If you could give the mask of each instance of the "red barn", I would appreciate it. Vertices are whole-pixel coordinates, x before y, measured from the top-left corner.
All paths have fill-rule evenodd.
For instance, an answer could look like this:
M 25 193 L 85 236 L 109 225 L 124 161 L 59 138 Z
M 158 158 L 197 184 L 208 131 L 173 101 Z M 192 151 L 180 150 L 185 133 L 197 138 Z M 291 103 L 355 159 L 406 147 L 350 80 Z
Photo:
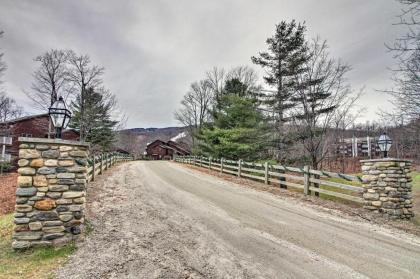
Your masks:
M 190 152 L 175 142 L 171 141 L 165 142 L 161 140 L 156 140 L 146 146 L 146 152 L 147 156 L 149 159 L 158 160 L 168 160 L 173 159 L 174 155 L 177 156 L 181 156 L 188 155 L 191 153 Z
M 49 115 L 47 114 L 41 114 L 37 115 L 27 116 L 3 122 L 0 123 L 0 136 L 5 136 L 12 137 L 12 145 L 6 147 L 6 154 L 10 154 L 12 156 L 12 160 L 18 156 L 19 144 L 18 137 L 25 137 L 46 138 L 48 137 Z M 79 140 L 79 135 L 77 131 L 68 129 L 63 131 L 62 136 L 63 139 L 74 140 Z

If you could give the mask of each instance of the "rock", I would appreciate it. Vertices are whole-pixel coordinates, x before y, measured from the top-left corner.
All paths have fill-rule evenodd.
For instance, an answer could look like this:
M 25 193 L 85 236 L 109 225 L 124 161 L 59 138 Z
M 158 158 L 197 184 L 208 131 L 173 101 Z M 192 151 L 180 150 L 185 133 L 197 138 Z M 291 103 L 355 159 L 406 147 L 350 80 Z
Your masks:
M 58 175 L 57 173 L 57 178 L 60 179 L 74 179 L 75 177 L 75 173 L 59 173 Z
M 15 212 L 14 215 L 15 218 L 19 218 L 27 216 L 26 215 L 26 214 L 22 212 Z
M 61 173 L 68 172 L 67 168 L 65 167 L 57 167 L 56 170 L 57 173 Z
M 69 189 L 72 191 L 84 191 L 85 189 L 85 185 L 79 184 L 75 184 L 77 185 L 71 185 Z
M 379 193 L 364 193 L 363 196 L 364 199 L 367 200 L 378 200 L 379 198 Z
M 381 201 L 372 201 L 372 205 L 376 207 L 380 207 L 382 203 Z
M 16 196 L 23 197 L 21 196 L 25 197 L 34 196 L 36 194 L 37 190 L 35 187 L 30 187 L 28 188 L 17 188 L 16 192 Z
M 83 192 L 64 192 L 62 198 L 67 199 L 69 199 L 82 197 L 86 194 Z
M 49 191 L 60 192 L 68 191 L 69 187 L 70 186 L 64 185 L 51 185 L 47 188 L 49 188 Z
M 46 150 L 48 151 L 43 151 L 42 153 L 42 157 L 48 159 L 56 159 L 58 158 L 60 154 L 58 150 Z
M 59 162 L 58 160 L 58 165 L 63 167 L 67 167 L 72 166 L 74 165 L 74 161 L 72 160 L 60 160 Z
M 58 199 L 56 202 L 57 205 L 61 205 L 72 204 L 72 200 L 70 199 Z
M 87 168 L 85 167 L 71 167 L 66 169 L 68 170 L 66 171 L 76 173 L 81 173 L 86 172 Z
M 369 171 L 371 168 L 371 166 L 363 165 L 361 168 L 362 171 Z
M 47 211 L 52 209 L 56 207 L 56 204 L 54 200 L 50 199 L 45 199 L 36 202 L 34 207 L 39 210 Z
M 34 168 L 28 167 L 22 167 L 24 168 L 19 168 L 18 171 L 19 174 L 22 175 L 34 175 L 36 171 L 35 170 Z
M 14 227 L 14 231 L 16 232 L 29 231 L 29 227 L 28 224 L 23 224 L 17 225 L 17 223 Z
M 40 212 L 36 215 L 37 219 L 41 221 L 58 220 L 58 214 L 56 212 L 52 211 L 46 211 L 44 212 Z
M 66 185 L 71 185 L 75 184 L 74 180 L 72 179 L 58 179 L 57 183 L 59 184 Z
M 45 194 L 47 193 L 38 191 L 36 195 L 38 197 L 45 197 Z
M 48 227 L 55 226 L 61 226 L 62 224 L 62 222 L 58 220 L 54 221 L 46 221 L 44 222 L 44 226 Z
M 20 250 L 27 249 L 31 247 L 31 243 L 28 241 L 20 241 L 14 240 L 12 243 L 12 248 L 16 250 Z
M 88 164 L 88 163 L 87 159 L 81 159 L 77 158 L 79 159 L 75 159 L 75 161 L 78 165 L 83 166 L 87 166 Z
M 42 228 L 42 223 L 38 221 L 37 222 L 33 222 L 29 223 L 29 226 L 30 230 L 35 231 L 41 230 Z
M 74 218 L 79 220 L 80 219 L 83 217 L 83 213 L 80 211 L 75 211 L 77 212 L 73 212 L 73 214 Z
M 60 152 L 60 157 L 58 158 L 62 159 L 66 159 L 67 157 L 67 159 L 71 157 L 69 156 L 68 152 Z
M 56 167 L 58 165 L 58 161 L 55 159 L 49 159 L 45 161 L 44 164 L 45 166 L 50 167 Z
M 32 177 L 30 176 L 19 176 L 17 180 L 17 185 L 20 187 L 28 187 L 32 186 Z
M 71 227 L 70 232 L 74 235 L 79 235 L 81 232 L 81 230 L 79 226 L 73 226 L 75 227 Z
M 27 231 L 23 232 L 16 232 L 13 236 L 14 239 L 22 241 L 38 240 L 42 238 L 42 234 L 41 232 L 33 231 Z
M 81 211 L 83 210 L 83 206 L 81 205 L 76 205 L 72 204 L 74 205 L 70 205 L 69 204 L 68 209 L 73 212 L 76 211 Z
M 69 207 L 64 205 L 59 205 L 61 206 L 57 206 L 57 209 L 56 207 L 57 212 L 64 212 L 69 211 Z
M 64 215 L 59 215 L 60 220 L 64 222 L 67 222 L 71 220 L 72 218 L 73 220 L 73 215 L 69 214 L 62 214 Z
M 48 191 L 48 187 L 38 187 L 37 190 L 38 188 L 38 192 L 47 192 Z
M 50 146 L 46 145 L 36 145 L 36 149 L 42 151 L 44 151 L 50 149 Z
M 19 204 L 23 204 L 27 202 L 28 200 L 28 198 L 21 197 L 17 197 L 16 199 L 16 203 Z
M 16 225 L 28 224 L 30 220 L 28 219 L 30 218 L 16 218 L 15 217 L 14 222 Z
M 85 185 L 86 183 L 86 179 L 84 178 L 82 179 L 75 179 L 75 182 L 76 184 L 80 184 Z
M 53 240 L 64 236 L 64 233 L 53 233 L 49 234 L 45 234 L 43 238 L 43 239 L 48 240 Z
M 365 183 L 372 181 L 376 181 L 377 180 L 377 176 L 373 175 L 363 175 L 362 177 L 362 181 Z
M 49 198 L 56 199 L 60 198 L 62 194 L 62 192 L 48 192 L 47 195 Z
M 79 204 L 84 204 L 85 202 L 85 197 L 79 197 L 81 198 L 76 198 L 72 201 L 74 201 L 74 203 Z
M 35 159 L 31 161 L 30 165 L 31 167 L 35 167 L 38 168 L 43 166 L 44 165 L 44 161 L 41 157 L 40 159 Z
M 44 187 L 48 186 L 48 182 L 46 178 L 46 176 L 42 175 L 36 175 L 36 177 L 35 175 L 33 179 L 34 181 L 34 186 L 39 187 Z
M 65 230 L 64 226 L 57 226 L 45 227 L 45 225 L 42 229 L 43 232 L 48 234 L 51 233 L 60 233 L 64 231 Z
M 41 155 L 42 154 L 38 151 L 34 149 L 20 149 L 19 152 L 19 158 L 22 159 L 35 159 L 40 157 Z
M 65 146 L 63 145 L 59 147 L 59 151 L 62 152 L 67 152 L 73 150 L 73 147 L 71 146 Z
M 20 167 L 24 167 L 29 165 L 29 160 L 25 159 L 22 159 L 18 160 L 18 166 Z
M 47 167 L 42 167 L 38 169 L 37 173 L 40 174 L 46 175 L 50 174 L 54 174 L 56 171 L 56 169 L 55 168 Z
M 31 212 L 33 209 L 33 207 L 29 205 L 25 204 L 18 204 L 15 206 L 15 210 L 18 212 Z
M 79 157 L 86 158 L 87 156 L 87 152 L 85 151 L 75 150 L 77 151 L 70 151 L 69 154 L 70 156 L 75 157 Z

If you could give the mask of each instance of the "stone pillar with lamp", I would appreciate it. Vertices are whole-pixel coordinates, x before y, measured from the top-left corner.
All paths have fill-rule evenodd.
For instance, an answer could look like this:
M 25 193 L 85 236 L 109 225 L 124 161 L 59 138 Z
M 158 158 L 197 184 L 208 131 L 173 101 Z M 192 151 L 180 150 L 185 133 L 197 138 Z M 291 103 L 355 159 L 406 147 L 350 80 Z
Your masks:
M 410 175 L 411 167 L 411 161 L 402 159 L 389 158 L 388 154 L 392 144 L 392 139 L 385 133 L 378 138 L 378 146 L 385 156 L 381 159 L 361 160 L 363 176 L 362 176 L 364 191 L 363 195 L 364 201 L 364 208 L 381 214 L 392 219 L 411 219 L 414 215 L 412 209 L 413 205 L 411 177 Z

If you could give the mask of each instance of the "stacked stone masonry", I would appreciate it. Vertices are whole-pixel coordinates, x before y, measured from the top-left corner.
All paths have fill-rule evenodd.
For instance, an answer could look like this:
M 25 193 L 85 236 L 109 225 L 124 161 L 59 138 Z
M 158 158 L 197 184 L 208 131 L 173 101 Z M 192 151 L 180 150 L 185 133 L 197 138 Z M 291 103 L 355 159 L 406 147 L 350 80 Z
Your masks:
M 381 213 L 393 219 L 411 219 L 414 215 L 412 208 L 412 187 L 410 174 L 411 168 L 411 162 L 406 160 L 390 159 L 374 160 L 365 160 L 361 161 L 363 174 L 362 179 L 363 180 L 364 192 L 363 197 L 365 201 L 364 206 L 366 209 Z
M 89 145 L 78 142 L 60 140 L 42 139 L 20 138 L 18 180 L 16 193 L 15 224 L 14 240 L 12 246 L 16 249 L 23 249 L 35 246 L 59 245 L 76 239 L 81 232 L 81 226 L 84 221 L 84 213 L 87 177 L 88 153 Z

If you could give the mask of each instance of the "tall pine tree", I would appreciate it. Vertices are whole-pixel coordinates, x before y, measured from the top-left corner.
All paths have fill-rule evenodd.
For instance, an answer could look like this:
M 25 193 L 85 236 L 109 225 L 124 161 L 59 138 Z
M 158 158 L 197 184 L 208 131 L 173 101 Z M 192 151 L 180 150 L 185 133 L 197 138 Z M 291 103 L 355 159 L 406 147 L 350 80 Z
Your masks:
M 95 89 L 91 87 L 86 90 L 83 100 L 83 105 L 82 103 L 82 99 L 79 94 L 73 102 L 72 101 L 71 108 L 73 113 L 73 117 L 70 124 L 70 127 L 80 131 L 80 126 L 81 122 L 85 130 L 84 140 L 88 141 L 101 151 L 108 151 L 110 150 L 115 139 L 114 129 L 118 122 L 111 119 L 111 113 L 115 103 L 114 96 L 107 92 L 98 92 L 94 90 Z M 83 107 L 84 108 L 83 113 L 83 121 L 81 121 L 81 109 Z
M 268 51 L 264 52 L 260 52 L 258 57 L 252 57 L 252 62 L 261 66 L 266 69 L 266 75 L 264 78 L 267 84 L 275 88 L 275 93 L 271 96 L 265 96 L 264 102 L 273 118 L 271 122 L 274 126 L 276 133 L 274 140 L 274 147 L 283 151 L 286 141 L 284 123 L 289 120 L 288 113 L 296 104 L 293 100 L 295 89 L 296 76 L 304 70 L 305 63 L 308 59 L 307 54 L 307 45 L 305 39 L 306 28 L 304 23 L 297 23 L 294 19 L 289 23 L 283 21 L 276 25 L 275 34 L 266 40 L 268 47 Z

